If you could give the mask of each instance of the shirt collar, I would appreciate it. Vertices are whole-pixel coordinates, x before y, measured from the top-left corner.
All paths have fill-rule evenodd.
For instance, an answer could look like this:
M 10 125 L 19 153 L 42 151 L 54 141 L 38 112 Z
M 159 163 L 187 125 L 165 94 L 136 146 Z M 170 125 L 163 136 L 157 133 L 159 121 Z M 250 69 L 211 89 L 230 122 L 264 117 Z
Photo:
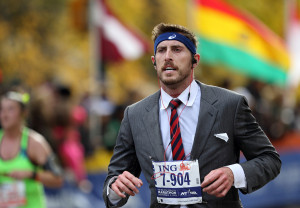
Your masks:
M 193 80 L 191 84 L 191 87 L 189 86 L 176 98 L 182 101 L 181 102 L 187 106 L 192 106 L 197 96 L 198 91 L 201 91 L 197 89 L 199 89 L 199 85 L 197 84 L 195 80 Z M 161 88 L 161 104 L 160 109 L 163 109 L 168 108 L 170 101 L 175 98 L 172 97 L 168 94 Z M 188 101 L 188 95 L 190 91 L 190 96 Z

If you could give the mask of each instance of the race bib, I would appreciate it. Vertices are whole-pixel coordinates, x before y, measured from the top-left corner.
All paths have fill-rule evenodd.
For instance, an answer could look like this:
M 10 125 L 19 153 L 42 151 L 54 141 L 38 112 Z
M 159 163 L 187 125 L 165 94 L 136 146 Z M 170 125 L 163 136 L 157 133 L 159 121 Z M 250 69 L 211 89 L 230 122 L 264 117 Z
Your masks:
M 19 181 L 15 182 L 9 182 L 0 184 L 0 203 L 1 207 L 9 208 L 12 207 L 18 207 L 26 204 L 25 189 L 25 185 L 22 181 Z
M 155 182 L 157 197 L 158 202 L 162 204 L 177 205 L 187 205 L 191 204 L 202 203 L 202 189 L 200 186 L 200 176 L 199 169 L 198 160 L 194 161 L 175 161 L 153 162 L 153 167 L 154 173 L 153 178 Z

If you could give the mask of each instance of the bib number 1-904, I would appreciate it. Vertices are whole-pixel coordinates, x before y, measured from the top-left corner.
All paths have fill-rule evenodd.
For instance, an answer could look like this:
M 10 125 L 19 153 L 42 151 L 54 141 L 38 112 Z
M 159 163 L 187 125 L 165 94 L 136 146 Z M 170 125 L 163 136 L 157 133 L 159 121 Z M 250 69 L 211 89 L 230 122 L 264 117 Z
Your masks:
M 189 172 L 184 172 L 186 173 L 178 173 L 177 175 L 173 174 L 167 173 L 162 173 L 160 174 L 163 180 L 163 186 L 166 186 L 166 183 L 170 183 L 172 186 L 176 186 L 178 184 L 180 186 L 181 186 L 185 183 L 186 185 L 190 185 L 191 179 L 190 181 Z M 169 174 L 169 178 L 168 179 L 168 174 Z M 167 174 L 167 178 L 166 176 Z
M 173 161 L 157 162 L 153 162 L 153 167 L 154 173 L 153 177 L 155 182 L 157 197 L 158 202 L 163 204 L 178 205 L 185 205 L 198 203 L 202 203 L 202 190 L 200 186 L 200 177 L 198 161 Z

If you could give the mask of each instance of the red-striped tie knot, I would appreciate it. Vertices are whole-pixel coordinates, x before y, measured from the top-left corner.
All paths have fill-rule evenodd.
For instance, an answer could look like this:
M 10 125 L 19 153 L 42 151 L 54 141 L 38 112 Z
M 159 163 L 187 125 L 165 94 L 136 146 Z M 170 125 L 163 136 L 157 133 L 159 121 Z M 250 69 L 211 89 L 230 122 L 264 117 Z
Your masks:
M 170 101 L 170 106 L 172 110 L 174 109 L 178 109 L 176 108 L 180 106 L 182 102 L 178 99 L 174 99 Z

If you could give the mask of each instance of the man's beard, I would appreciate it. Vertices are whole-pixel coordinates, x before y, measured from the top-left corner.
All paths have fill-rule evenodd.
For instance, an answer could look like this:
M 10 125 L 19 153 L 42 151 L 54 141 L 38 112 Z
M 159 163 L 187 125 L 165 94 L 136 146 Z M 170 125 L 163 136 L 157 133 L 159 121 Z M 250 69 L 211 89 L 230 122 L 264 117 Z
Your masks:
M 164 85 L 169 86 L 177 85 L 179 84 L 189 76 L 188 74 L 183 74 L 179 72 L 179 73 L 177 77 L 173 79 L 169 79 L 168 77 L 163 78 L 162 73 L 159 75 L 160 82 L 161 81 Z

